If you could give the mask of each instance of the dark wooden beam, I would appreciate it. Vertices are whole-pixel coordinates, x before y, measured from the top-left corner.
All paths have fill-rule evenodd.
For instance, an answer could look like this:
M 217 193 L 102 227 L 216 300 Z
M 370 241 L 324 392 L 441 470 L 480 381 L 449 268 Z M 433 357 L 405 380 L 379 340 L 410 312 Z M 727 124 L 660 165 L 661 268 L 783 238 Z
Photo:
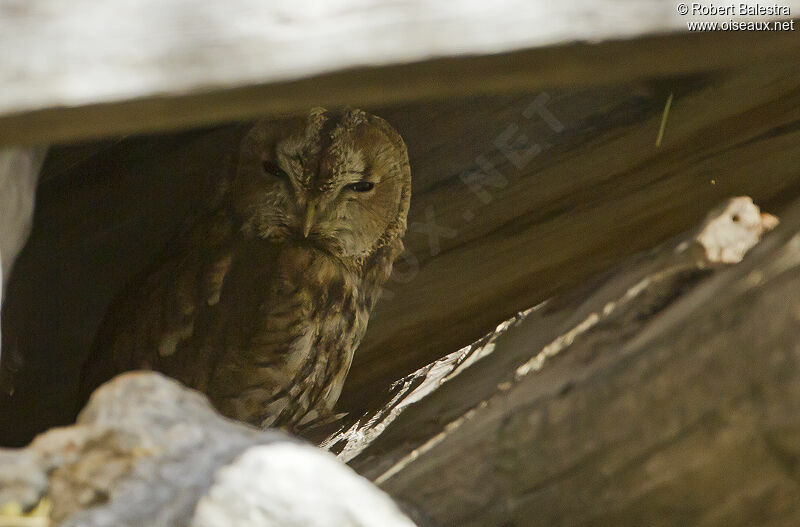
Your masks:
M 393 402 L 332 442 L 358 469 L 399 499 L 417 506 L 439 526 L 576 525 L 706 525 L 710 526 L 795 525 L 800 519 L 797 494 L 800 418 L 800 374 L 797 339 L 800 287 L 797 270 L 800 261 L 800 202 L 791 208 L 779 227 L 750 252 L 742 262 L 726 268 L 710 263 L 695 239 L 698 231 L 634 258 L 598 280 L 509 321 L 481 341 L 408 377 L 385 399 Z M 745 220 L 734 212 L 725 221 L 730 227 Z

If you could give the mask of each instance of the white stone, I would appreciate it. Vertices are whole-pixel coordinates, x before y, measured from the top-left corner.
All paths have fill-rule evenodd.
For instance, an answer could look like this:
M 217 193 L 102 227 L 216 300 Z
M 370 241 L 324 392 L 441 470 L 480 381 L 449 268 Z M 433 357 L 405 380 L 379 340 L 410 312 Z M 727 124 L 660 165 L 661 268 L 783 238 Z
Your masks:
M 296 443 L 279 442 L 250 448 L 234 462 L 218 471 L 211 489 L 197 504 L 191 527 L 371 527 L 413 527 L 414 523 L 406 517 L 389 497 L 367 480 L 339 461 L 333 455 L 316 448 Z

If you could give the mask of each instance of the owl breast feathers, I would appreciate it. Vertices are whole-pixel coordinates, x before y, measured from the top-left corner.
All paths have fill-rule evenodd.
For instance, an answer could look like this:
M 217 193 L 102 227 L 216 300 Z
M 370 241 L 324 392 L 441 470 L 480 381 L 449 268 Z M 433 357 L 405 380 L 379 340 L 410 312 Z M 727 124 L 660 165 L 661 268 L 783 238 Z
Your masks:
M 315 108 L 306 117 L 282 122 L 261 122 L 252 127 L 242 142 L 235 174 L 223 182 L 221 193 L 167 249 L 162 257 L 114 301 L 99 331 L 82 379 L 82 397 L 114 374 L 133 369 L 156 369 L 206 393 L 222 414 L 262 427 L 279 426 L 292 430 L 330 416 L 385 280 L 389 277 L 394 259 L 402 252 L 411 187 L 407 150 L 399 134 L 380 118 L 355 109 L 338 114 Z

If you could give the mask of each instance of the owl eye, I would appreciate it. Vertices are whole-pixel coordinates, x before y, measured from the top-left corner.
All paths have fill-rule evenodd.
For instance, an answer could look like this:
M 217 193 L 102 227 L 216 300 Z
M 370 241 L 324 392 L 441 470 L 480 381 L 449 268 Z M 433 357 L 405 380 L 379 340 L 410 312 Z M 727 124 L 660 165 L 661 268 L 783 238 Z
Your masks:
M 372 182 L 364 181 L 360 181 L 346 186 L 347 189 L 356 192 L 367 192 L 373 189 L 375 184 Z
M 266 174 L 282 179 L 288 179 L 288 174 L 283 170 L 274 162 L 269 160 L 265 160 L 262 165 L 264 170 Z

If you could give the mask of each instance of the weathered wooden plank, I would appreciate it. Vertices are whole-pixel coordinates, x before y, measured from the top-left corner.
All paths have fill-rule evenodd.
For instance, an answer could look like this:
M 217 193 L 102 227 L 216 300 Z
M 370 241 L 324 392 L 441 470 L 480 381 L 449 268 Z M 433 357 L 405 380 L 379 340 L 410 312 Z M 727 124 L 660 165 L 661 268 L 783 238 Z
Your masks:
M 797 496 L 800 374 L 796 341 L 800 254 L 800 204 L 794 206 L 780 227 L 736 266 L 717 270 L 693 241 L 696 233 L 640 256 L 594 284 L 519 316 L 470 349 L 407 379 L 378 421 L 398 409 L 385 430 L 375 422 L 350 436 L 357 443 L 365 433 L 370 446 L 352 463 L 394 495 L 415 504 L 442 526 L 569 525 L 702 525 L 706 526 L 795 525 L 800 518 Z M 724 224 L 752 224 L 732 210 Z
M 703 17 L 677 15 L 675 3 L 658 0 L 578 3 L 513 0 L 495 2 L 406 0 L 399 2 L 359 0 L 329 4 L 311 0 L 278 3 L 247 0 L 224 2 L 172 1 L 168 9 L 158 0 L 115 0 L 99 4 L 88 0 L 73 2 L 67 10 L 59 0 L 40 1 L 6 0 L 0 3 L 0 143 L 39 142 L 189 126 L 301 109 L 311 105 L 380 104 L 424 97 L 486 93 L 562 85 L 581 85 L 637 79 L 644 76 L 681 74 L 767 61 L 778 67 L 797 56 L 800 46 L 793 32 L 716 32 L 688 35 L 686 23 Z M 782 4 L 800 13 L 799 0 L 788 0 Z M 601 46 L 579 42 L 607 42 Z
M 777 211 L 798 193 L 800 157 L 800 65 L 789 74 L 758 67 L 738 74 L 662 80 L 610 90 L 551 94 L 545 107 L 562 123 L 564 129 L 553 129 L 539 113 L 527 118 L 522 114 L 542 93 L 535 93 L 502 100 L 471 100 L 442 106 L 440 102 L 381 112 L 408 137 L 415 183 L 407 245 L 416 265 L 397 264 L 406 273 L 387 285 L 395 295 L 378 305 L 343 394 L 342 409 L 374 408 L 368 401 L 376 385 L 386 385 L 398 377 L 397 371 L 411 372 L 447 352 L 469 344 L 506 318 L 556 293 L 574 287 L 592 275 L 691 226 L 692 220 L 731 195 L 746 194 Z M 480 168 L 482 155 L 506 178 L 496 186 L 485 182 L 480 197 L 464 181 L 462 175 Z M 530 142 L 522 150 L 540 145 L 541 151 L 519 167 L 495 144 L 524 137 Z M 670 90 L 676 92 L 661 149 L 654 146 L 664 103 Z M 433 234 L 440 247 L 434 256 L 429 245 Z M 434 222 L 425 216 L 432 210 Z

